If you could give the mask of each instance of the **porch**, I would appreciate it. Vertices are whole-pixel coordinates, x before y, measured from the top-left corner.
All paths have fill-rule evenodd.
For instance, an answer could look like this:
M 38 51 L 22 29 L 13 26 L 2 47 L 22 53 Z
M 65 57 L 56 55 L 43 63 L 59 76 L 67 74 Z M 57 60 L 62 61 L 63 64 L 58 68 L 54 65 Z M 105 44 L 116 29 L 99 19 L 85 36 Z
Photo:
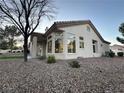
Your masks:
M 36 33 L 31 36 L 30 49 L 30 54 L 32 58 L 36 58 L 40 56 L 46 56 L 46 40 L 43 34 Z

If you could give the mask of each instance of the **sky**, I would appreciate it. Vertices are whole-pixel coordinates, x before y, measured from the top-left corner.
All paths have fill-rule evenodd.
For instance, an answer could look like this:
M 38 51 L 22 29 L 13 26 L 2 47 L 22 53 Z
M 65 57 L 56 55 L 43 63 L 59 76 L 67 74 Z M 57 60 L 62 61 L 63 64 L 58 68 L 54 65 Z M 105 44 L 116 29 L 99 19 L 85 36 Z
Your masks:
M 50 21 L 46 19 L 44 20 L 43 21 L 36 31 L 39 32 L 44 33 L 44 29 L 47 27 L 50 27 L 53 23 L 55 21 L 64 21 L 81 20 L 91 20 L 91 21 L 95 26 L 104 39 L 111 42 L 113 46 L 113 44 L 120 44 L 116 39 L 117 36 L 120 36 L 121 38 L 121 33 L 119 33 L 118 29 L 120 25 L 120 24 L 124 22 L 124 0 L 54 0 L 54 5 L 57 9 L 56 8 L 57 15 L 56 13 L 55 19 L 54 19 Z

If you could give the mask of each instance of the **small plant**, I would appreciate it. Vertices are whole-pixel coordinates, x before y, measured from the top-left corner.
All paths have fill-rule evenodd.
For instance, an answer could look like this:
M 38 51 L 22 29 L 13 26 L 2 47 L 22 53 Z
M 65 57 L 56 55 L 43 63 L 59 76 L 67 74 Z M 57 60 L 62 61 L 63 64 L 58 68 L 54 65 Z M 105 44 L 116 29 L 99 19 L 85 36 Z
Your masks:
M 79 68 L 80 66 L 79 62 L 77 61 L 73 61 L 68 64 L 73 68 Z
M 109 53 L 111 52 L 107 51 L 105 53 L 106 58 L 107 57 L 109 57 Z
M 102 57 L 109 57 L 109 55 L 110 51 L 104 51 L 106 52 L 102 54 Z
M 56 63 L 56 59 L 54 55 L 50 55 L 49 57 L 48 55 L 47 62 L 48 63 Z
M 123 57 L 124 53 L 123 52 L 119 52 L 116 54 L 120 57 Z
M 110 49 L 109 56 L 110 57 L 114 57 L 115 55 L 115 53 L 111 50 Z

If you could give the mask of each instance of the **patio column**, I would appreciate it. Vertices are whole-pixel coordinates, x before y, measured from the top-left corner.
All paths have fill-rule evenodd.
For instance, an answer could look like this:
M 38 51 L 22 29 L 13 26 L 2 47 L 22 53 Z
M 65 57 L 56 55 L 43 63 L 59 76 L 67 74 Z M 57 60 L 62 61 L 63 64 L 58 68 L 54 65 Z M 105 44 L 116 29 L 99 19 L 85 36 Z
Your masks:
M 31 54 L 32 58 L 36 58 L 37 54 L 37 37 L 33 37 L 32 43 L 31 47 L 32 46 Z
M 42 45 L 43 44 L 42 52 L 43 50 L 43 56 L 47 57 L 46 56 L 46 41 L 43 41 Z

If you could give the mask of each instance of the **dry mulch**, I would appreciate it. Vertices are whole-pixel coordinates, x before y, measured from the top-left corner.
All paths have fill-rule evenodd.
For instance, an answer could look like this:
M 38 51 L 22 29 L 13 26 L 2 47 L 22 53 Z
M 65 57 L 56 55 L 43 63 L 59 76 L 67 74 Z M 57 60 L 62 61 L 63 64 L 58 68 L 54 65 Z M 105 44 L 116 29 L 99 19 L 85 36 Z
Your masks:
M 67 64 L 71 61 L 69 60 L 64 61 L 60 60 L 56 62 L 58 63 L 51 64 L 47 64 L 45 60 L 41 60 L 35 59 L 29 60 L 29 62 L 23 62 L 23 60 L 22 59 L 18 60 L 0 61 L 0 93 L 124 93 L 124 58 L 117 58 L 119 57 L 113 58 L 108 58 L 102 57 L 104 58 L 91 58 L 77 59 L 79 62 L 81 66 L 80 68 L 72 68 Z

